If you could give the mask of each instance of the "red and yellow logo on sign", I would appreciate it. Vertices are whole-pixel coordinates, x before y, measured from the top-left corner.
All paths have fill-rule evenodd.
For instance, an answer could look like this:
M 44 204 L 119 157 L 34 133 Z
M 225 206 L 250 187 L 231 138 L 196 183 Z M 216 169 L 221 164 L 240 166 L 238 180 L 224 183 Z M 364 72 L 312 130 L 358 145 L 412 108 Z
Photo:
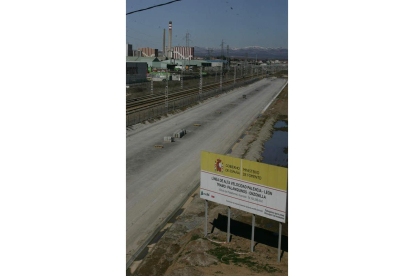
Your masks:
M 223 168 L 224 166 L 221 159 L 217 159 L 214 165 L 214 170 L 217 172 L 223 172 Z

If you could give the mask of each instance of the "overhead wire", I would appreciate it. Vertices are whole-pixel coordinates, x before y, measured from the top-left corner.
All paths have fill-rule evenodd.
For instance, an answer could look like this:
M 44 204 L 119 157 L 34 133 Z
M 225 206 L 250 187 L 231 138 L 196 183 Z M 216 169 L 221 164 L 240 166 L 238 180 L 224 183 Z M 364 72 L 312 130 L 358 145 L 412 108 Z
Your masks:
M 129 15 L 134 13 L 143 11 L 151 9 L 162 6 L 174 3 L 175 2 L 182 1 L 180 0 L 175 0 L 165 3 L 153 6 L 147 8 L 141 9 L 127 13 L 125 14 L 128 15 Z

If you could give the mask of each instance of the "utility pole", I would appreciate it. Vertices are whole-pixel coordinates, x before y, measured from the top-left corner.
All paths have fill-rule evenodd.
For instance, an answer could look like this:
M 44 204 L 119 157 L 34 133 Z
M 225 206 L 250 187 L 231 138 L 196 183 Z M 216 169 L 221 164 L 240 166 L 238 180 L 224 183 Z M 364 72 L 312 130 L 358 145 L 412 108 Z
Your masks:
M 221 57 L 222 61 L 224 58 L 224 47 L 223 49 L 224 45 L 224 42 L 222 38 L 221 49 Z
M 181 73 L 180 79 L 181 83 L 181 89 L 183 89 L 183 70 L 182 68 Z
M 230 61 L 229 54 L 229 45 L 227 45 L 227 69 L 229 69 L 229 59 Z
M 168 77 L 169 79 L 168 74 L 168 70 L 167 73 L 167 80 L 165 90 L 165 106 L 168 114 L 168 81 L 169 83 Z
M 211 54 L 213 51 L 213 49 L 211 48 L 209 48 L 207 49 L 208 53 L 208 59 L 211 60 Z
M 184 62 L 183 69 L 185 68 L 186 60 L 189 59 L 189 52 L 188 54 L 189 48 L 189 34 L 187 29 L 186 38 L 186 44 L 185 57 Z
M 223 68 L 224 64 L 223 63 L 221 67 L 220 80 L 220 91 L 222 91 L 222 84 L 223 72 Z
M 153 95 L 153 76 L 151 73 L 151 95 Z
M 234 86 L 236 82 L 236 67 L 234 67 Z
M 199 92 L 199 99 L 201 102 L 202 88 L 202 65 L 200 68 L 200 77 Z

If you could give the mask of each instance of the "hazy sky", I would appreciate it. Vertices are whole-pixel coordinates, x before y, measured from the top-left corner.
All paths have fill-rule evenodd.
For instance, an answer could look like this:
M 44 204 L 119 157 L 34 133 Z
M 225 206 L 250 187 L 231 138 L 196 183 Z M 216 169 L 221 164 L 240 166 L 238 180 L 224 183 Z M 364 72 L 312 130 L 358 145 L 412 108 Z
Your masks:
M 172 46 L 185 46 L 185 34 L 187 30 L 190 34 L 190 46 L 211 47 L 219 48 L 222 39 L 224 39 L 225 46 L 236 47 L 256 46 L 269 47 L 279 47 L 288 48 L 288 0 L 282 0 L 182 0 L 182 1 L 136 13 L 126 16 L 126 39 L 128 43 L 133 44 L 133 49 L 140 47 L 150 47 L 162 49 L 162 41 L 163 29 L 166 28 L 166 46 L 168 46 L 168 23 L 172 20 Z M 126 13 L 159 4 L 168 2 L 171 0 L 126 0 Z

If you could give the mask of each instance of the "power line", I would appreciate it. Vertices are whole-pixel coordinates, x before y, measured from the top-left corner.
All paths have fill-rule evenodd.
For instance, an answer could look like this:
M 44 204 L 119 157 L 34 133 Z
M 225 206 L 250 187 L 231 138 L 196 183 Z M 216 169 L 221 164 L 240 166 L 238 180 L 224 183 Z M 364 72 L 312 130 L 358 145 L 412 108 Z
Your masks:
M 220 44 L 221 46 L 221 59 L 224 59 L 224 47 L 223 49 L 224 45 L 224 41 L 222 38 L 222 43 Z
M 146 10 L 152 9 L 153 8 L 162 6 L 170 4 L 175 2 L 182 1 L 180 0 L 175 0 L 165 3 L 153 6 L 147 8 L 134 11 L 127 13 L 125 14 L 128 15 L 133 13 L 140 12 Z

